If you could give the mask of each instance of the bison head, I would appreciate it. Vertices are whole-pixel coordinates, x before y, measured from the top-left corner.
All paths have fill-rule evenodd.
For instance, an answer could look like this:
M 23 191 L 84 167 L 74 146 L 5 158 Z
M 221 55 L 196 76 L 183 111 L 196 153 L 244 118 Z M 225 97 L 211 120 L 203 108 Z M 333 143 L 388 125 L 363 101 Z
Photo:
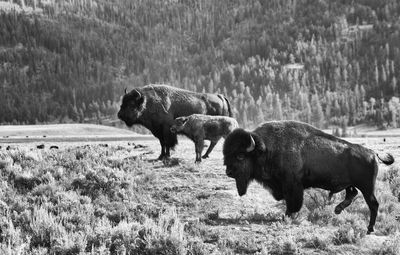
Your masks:
M 259 136 L 253 133 L 241 129 L 237 129 L 228 135 L 224 143 L 223 149 L 224 159 L 224 165 L 226 165 L 226 172 L 227 176 L 235 179 L 239 196 L 243 196 L 246 192 L 249 184 L 255 177 L 254 175 L 257 167 L 258 157 L 262 157 L 262 154 L 265 150 L 265 144 Z
M 170 131 L 173 133 L 178 133 L 183 131 L 186 121 L 187 123 L 188 117 L 179 117 L 175 119 L 174 123 L 175 124 L 171 126 Z
M 138 119 L 142 114 L 145 108 L 144 106 L 145 96 L 141 94 L 138 90 L 134 89 L 131 92 L 127 93 L 125 89 L 125 94 L 122 100 L 122 104 L 118 113 L 118 118 L 125 122 L 127 126 L 131 126 L 136 123 L 137 123 Z

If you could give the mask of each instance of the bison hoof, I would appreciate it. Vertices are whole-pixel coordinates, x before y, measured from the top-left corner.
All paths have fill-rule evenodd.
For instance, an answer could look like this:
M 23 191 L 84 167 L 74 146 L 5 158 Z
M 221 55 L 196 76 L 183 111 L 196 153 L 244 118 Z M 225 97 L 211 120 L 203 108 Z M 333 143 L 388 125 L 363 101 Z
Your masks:
M 195 163 L 197 164 L 201 163 L 201 162 L 200 158 L 198 161 L 196 158 Z
M 205 159 L 209 157 L 208 155 L 203 155 L 202 158 Z
M 370 233 L 374 232 L 374 229 L 373 228 L 369 228 L 367 231 L 367 235 L 372 234 Z
M 158 158 L 158 160 L 163 160 L 161 161 L 165 160 L 169 160 L 170 158 L 170 156 L 164 155 L 160 155 Z
M 342 212 L 342 208 L 340 206 L 336 206 L 334 212 L 336 214 L 340 214 Z

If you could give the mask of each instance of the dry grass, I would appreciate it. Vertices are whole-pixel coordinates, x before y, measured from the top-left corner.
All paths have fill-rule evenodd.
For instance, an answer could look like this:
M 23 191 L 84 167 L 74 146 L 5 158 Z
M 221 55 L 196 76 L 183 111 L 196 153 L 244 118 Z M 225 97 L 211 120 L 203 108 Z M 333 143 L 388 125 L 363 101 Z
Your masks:
M 340 215 L 333 214 L 334 206 L 343 198 L 341 193 L 328 202 L 326 191 L 312 190 L 307 192 L 304 205 L 297 218 L 283 221 L 284 204 L 273 200 L 267 191 L 257 184 L 251 184 L 247 196 L 238 197 L 234 181 L 225 176 L 221 150 L 222 142 L 217 146 L 208 159 L 198 165 L 194 164 L 194 144 L 185 139 L 180 139 L 180 143 L 173 154 L 174 158 L 169 163 L 152 160 L 158 156 L 159 146 L 156 141 L 143 141 L 144 148 L 135 147 L 125 142 L 116 142 L 107 144 L 60 144 L 60 150 L 37 150 L 33 144 L 20 145 L 13 150 L 0 149 L 0 254 L 210 254 L 398 254 L 399 223 L 400 209 L 399 203 L 400 175 L 398 163 L 390 167 L 381 167 L 377 185 L 377 197 L 381 204 L 376 227 L 376 236 L 364 236 L 369 213 L 366 205 L 360 194 L 349 208 Z M 384 143 L 379 139 L 367 139 L 357 141 L 378 151 L 389 151 L 399 158 L 398 140 L 391 138 Z
M 10 137 L 8 138 L 16 137 L 47 136 L 79 136 L 84 137 L 90 135 L 114 135 L 112 136 L 121 135 L 132 135 L 132 132 L 126 129 L 121 129 L 108 126 L 99 125 L 91 124 L 51 124 L 47 125 L 24 125 L 16 126 L 0 125 L 0 137 Z

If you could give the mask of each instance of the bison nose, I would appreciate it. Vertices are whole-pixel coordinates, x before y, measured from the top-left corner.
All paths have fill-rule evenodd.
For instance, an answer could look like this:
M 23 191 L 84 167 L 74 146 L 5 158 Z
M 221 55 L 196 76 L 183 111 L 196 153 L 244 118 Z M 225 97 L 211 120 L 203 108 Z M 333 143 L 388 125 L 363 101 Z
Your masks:
M 234 178 L 233 171 L 232 169 L 226 168 L 226 175 L 229 177 Z

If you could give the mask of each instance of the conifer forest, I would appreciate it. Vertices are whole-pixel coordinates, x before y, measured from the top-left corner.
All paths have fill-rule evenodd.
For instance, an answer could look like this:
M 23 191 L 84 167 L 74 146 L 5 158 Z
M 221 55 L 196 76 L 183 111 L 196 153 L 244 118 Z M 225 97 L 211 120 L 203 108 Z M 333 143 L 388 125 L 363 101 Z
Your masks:
M 400 126 L 400 102 L 399 97 L 400 63 L 400 2 L 396 0 L 221 0 L 217 1 L 201 0 L 16 0 L 0 2 L 0 124 L 28 124 L 102 121 L 116 118 L 124 88 L 132 89 L 151 83 L 164 83 L 195 91 L 224 93 L 230 100 L 236 117 L 242 126 L 251 127 L 265 120 L 292 119 L 307 122 L 321 128 L 333 125 L 344 127 L 364 123 L 383 128 Z

